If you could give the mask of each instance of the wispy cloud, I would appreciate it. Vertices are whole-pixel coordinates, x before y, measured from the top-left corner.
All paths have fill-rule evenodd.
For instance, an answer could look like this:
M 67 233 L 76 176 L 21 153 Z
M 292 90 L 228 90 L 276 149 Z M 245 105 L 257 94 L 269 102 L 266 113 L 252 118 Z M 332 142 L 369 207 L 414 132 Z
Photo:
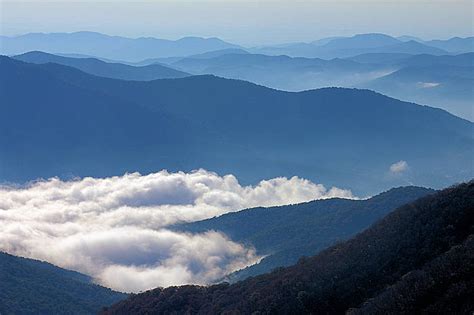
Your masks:
M 417 83 L 419 87 L 424 88 L 434 88 L 439 86 L 441 84 L 437 82 L 419 82 Z
M 155 287 L 191 283 L 208 283 L 232 271 L 257 262 L 259 258 L 253 249 L 231 241 L 225 235 L 215 232 L 194 235 L 170 231 L 165 228 L 171 224 L 194 221 L 249 207 L 281 205 L 331 197 L 352 197 L 351 191 L 335 188 L 327 189 L 323 186 L 300 178 L 279 178 L 263 181 L 255 186 L 241 186 L 233 175 L 222 176 L 203 170 L 189 173 L 169 173 L 165 171 L 146 175 L 136 173 L 107 178 L 87 178 L 68 181 L 53 179 L 33 183 L 25 187 L 4 187 L 0 189 L 0 249 L 14 254 L 48 261 L 57 265 L 86 273 L 96 278 L 98 282 L 115 289 L 134 292 Z

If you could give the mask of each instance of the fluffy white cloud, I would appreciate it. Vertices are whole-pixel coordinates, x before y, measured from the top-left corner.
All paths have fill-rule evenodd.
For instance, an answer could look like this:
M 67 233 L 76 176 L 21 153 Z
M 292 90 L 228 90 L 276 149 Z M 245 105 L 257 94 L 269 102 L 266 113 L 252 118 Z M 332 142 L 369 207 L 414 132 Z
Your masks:
M 350 191 L 334 188 L 329 189 L 300 178 L 279 178 L 263 181 L 255 186 L 241 186 L 233 175 L 222 176 L 203 170 L 188 173 L 169 173 L 165 171 L 144 175 L 136 173 L 107 178 L 87 178 L 64 181 L 55 178 L 30 184 L 24 187 L 0 187 L 0 250 L 14 254 L 48 261 L 54 264 L 91 275 L 101 284 L 123 291 L 139 291 L 155 287 L 191 283 L 207 283 L 223 276 L 228 273 L 257 262 L 259 258 L 253 249 L 231 241 L 224 235 L 214 232 L 193 235 L 171 231 L 165 228 L 172 224 L 199 220 L 249 207 L 281 205 L 331 197 L 353 197 Z
M 393 174 L 399 174 L 405 172 L 407 169 L 408 171 L 408 164 L 406 161 L 402 160 L 395 163 L 390 166 L 390 172 Z

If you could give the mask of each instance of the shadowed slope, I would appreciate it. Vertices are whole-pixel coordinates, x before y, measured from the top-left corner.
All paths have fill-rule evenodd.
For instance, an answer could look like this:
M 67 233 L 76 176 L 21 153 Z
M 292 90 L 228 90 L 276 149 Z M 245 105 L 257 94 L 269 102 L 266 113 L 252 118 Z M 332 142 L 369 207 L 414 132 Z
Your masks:
M 244 210 L 201 221 L 175 226 L 177 230 L 195 233 L 216 230 L 224 233 L 233 240 L 242 243 L 249 244 L 255 247 L 260 255 L 267 256 L 259 263 L 234 273 L 226 279 L 233 282 L 244 279 L 249 276 L 253 276 L 271 271 L 275 268 L 295 264 L 301 256 L 310 256 L 339 241 L 345 240 L 366 228 L 375 221 L 401 205 L 411 202 L 435 191 L 419 187 L 400 187 L 383 193 L 366 200 L 354 200 L 340 199 L 318 200 L 302 204 L 265 208 L 257 208 Z
M 57 267 L 48 263 L 14 256 L 0 252 L 0 314 L 15 314 L 19 315 L 28 314 L 95 314 L 104 306 L 110 305 L 128 296 L 124 293 L 116 292 L 92 283 L 92 279 L 82 274 Z
M 411 298 L 400 299 L 395 309 L 397 313 L 409 310 L 415 313 L 427 313 L 434 310 L 440 313 L 451 311 L 462 313 L 471 312 L 473 305 L 468 293 L 469 287 L 461 283 L 456 288 L 457 304 L 446 304 L 446 297 L 453 296 L 451 284 L 459 283 L 459 276 L 472 274 L 474 263 L 472 255 L 474 216 L 474 183 L 470 182 L 423 198 L 399 208 L 354 238 L 329 248 L 316 256 L 300 260 L 297 265 L 230 285 L 222 284 L 208 287 L 188 286 L 158 289 L 134 296 L 111 307 L 103 314 L 168 314 L 174 312 L 196 314 L 221 313 L 244 314 L 256 313 L 261 314 L 342 314 L 349 309 L 361 306 L 366 300 L 378 295 L 389 286 L 398 282 L 413 279 L 413 272 L 422 268 L 427 275 L 442 261 L 446 261 L 446 265 L 437 270 L 437 279 L 446 279 L 447 283 L 436 286 L 436 290 L 427 290 L 423 287 L 414 286 Z M 452 273 L 448 266 L 459 266 L 458 260 L 464 258 L 462 270 Z M 390 306 L 396 297 L 390 296 L 383 300 Z M 431 281 L 421 274 L 422 281 Z M 378 308 L 371 313 L 380 313 Z M 465 280 L 472 283 L 472 277 Z

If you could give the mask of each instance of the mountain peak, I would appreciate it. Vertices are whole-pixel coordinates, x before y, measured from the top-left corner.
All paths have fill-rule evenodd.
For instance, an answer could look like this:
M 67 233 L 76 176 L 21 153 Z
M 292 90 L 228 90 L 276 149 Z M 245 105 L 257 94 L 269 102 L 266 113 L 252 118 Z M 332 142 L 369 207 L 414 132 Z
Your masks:
M 399 187 L 395 187 L 383 192 L 376 195 L 371 198 L 371 199 L 375 200 L 389 198 L 397 198 L 401 196 L 412 195 L 410 194 L 420 195 L 424 195 L 434 193 L 436 192 L 436 190 L 429 188 L 418 186 L 401 186 Z

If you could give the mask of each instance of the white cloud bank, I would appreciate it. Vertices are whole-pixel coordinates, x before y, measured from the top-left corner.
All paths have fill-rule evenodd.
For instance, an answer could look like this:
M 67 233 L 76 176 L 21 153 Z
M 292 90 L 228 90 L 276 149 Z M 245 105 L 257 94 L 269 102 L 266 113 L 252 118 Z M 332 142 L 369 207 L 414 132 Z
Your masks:
M 250 207 L 281 205 L 334 197 L 353 198 L 350 191 L 335 188 L 327 189 L 323 186 L 297 177 L 266 180 L 255 186 L 241 186 L 233 175 L 221 176 L 203 169 L 189 173 L 170 173 L 163 171 L 146 175 L 135 173 L 117 177 L 103 178 L 87 178 L 70 181 L 62 181 L 56 178 L 32 183 L 25 187 L 0 187 L 0 250 L 13 254 L 47 261 L 65 268 L 76 270 L 93 276 L 99 283 L 121 291 L 135 292 L 156 287 L 192 283 L 205 284 L 258 261 L 255 250 L 229 240 L 226 236 L 216 232 L 197 234 L 176 233 L 165 228 L 171 224 L 194 221 Z

